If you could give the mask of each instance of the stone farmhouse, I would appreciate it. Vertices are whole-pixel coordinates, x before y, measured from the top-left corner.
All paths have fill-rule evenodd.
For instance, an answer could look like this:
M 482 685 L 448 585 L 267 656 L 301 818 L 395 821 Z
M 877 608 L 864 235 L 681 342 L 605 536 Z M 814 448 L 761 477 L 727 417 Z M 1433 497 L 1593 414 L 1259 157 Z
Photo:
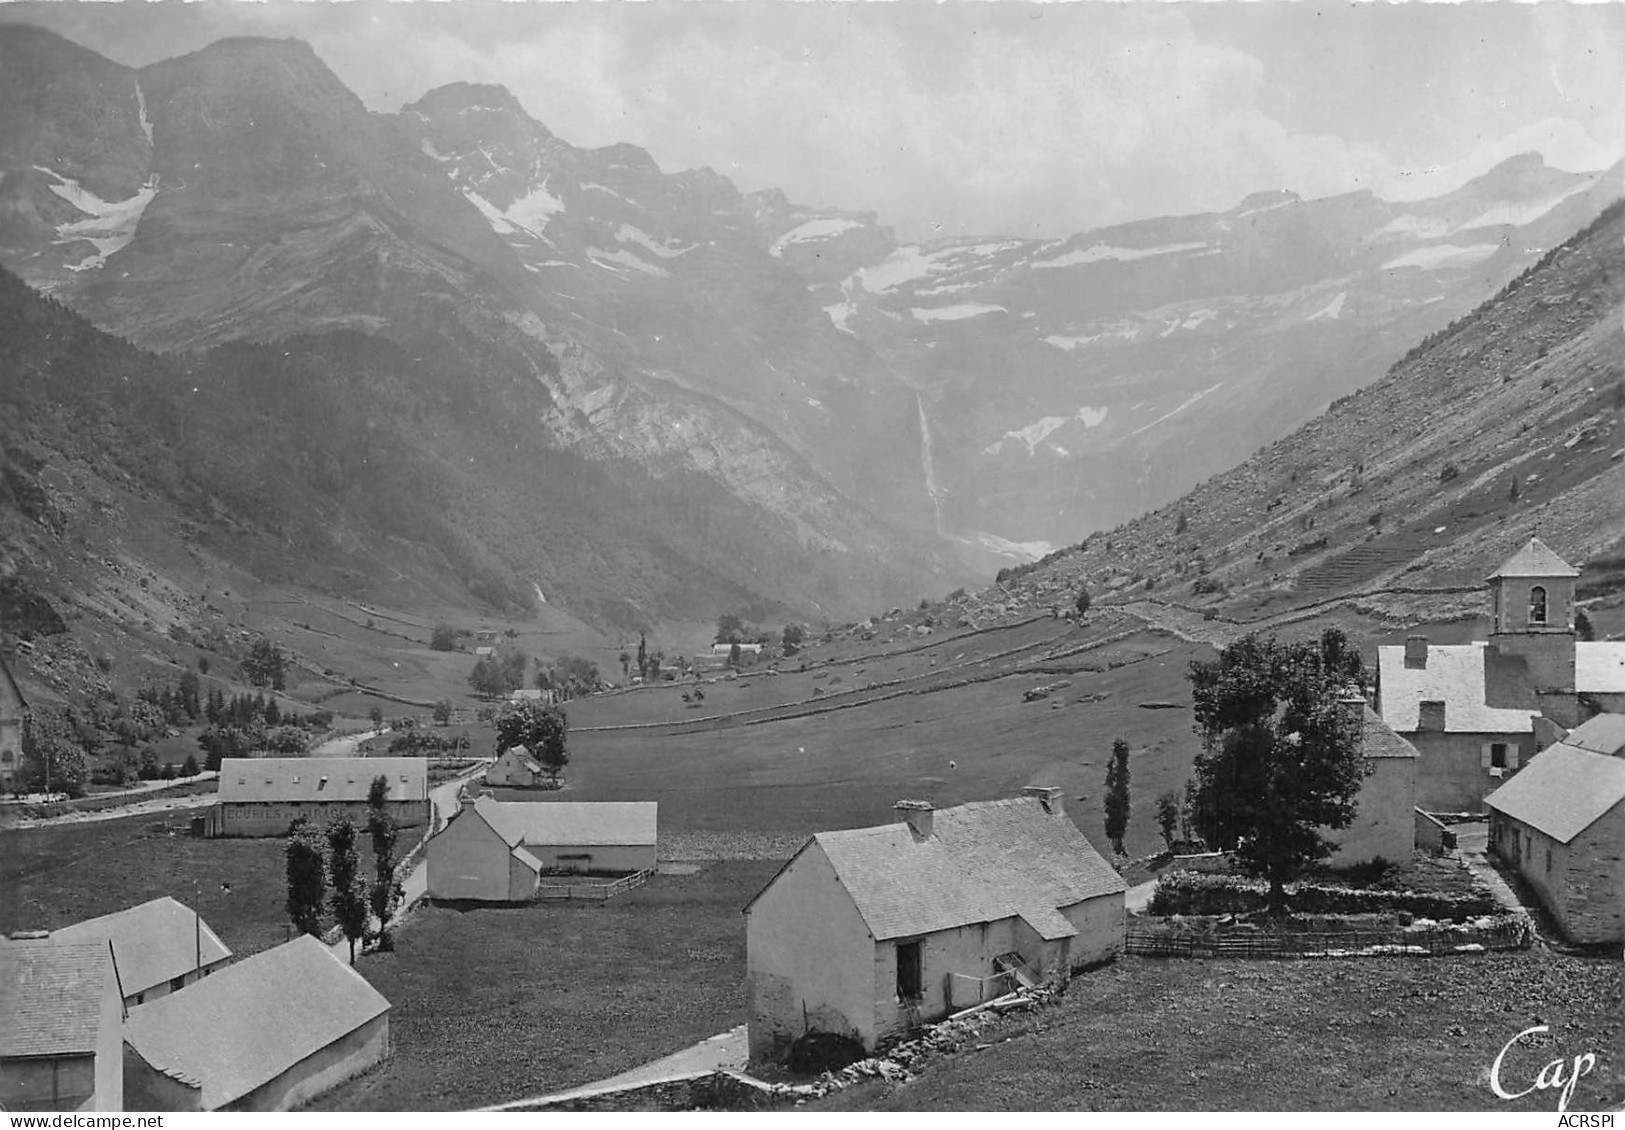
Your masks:
M 320 826 L 343 814 L 362 827 L 368 816 L 367 798 L 373 779 L 383 774 L 390 783 L 387 807 L 401 827 L 425 826 L 431 817 L 426 760 L 419 758 L 385 758 L 285 758 L 223 759 L 219 776 L 218 802 L 210 814 L 210 834 L 216 836 L 283 836 L 292 822 L 302 816 Z
M 1006 991 L 1016 983 L 1066 979 L 1074 969 L 1114 957 L 1123 945 L 1125 883 L 1087 841 L 1064 811 L 1059 789 L 1026 789 L 1026 795 L 936 810 L 926 801 L 899 801 L 897 822 L 875 827 L 820 833 L 810 838 L 746 907 L 749 1044 L 753 1060 L 782 1060 L 796 1039 L 814 1030 L 845 1035 L 873 1050 L 877 1041 Z
M 535 788 L 550 780 L 550 776 L 540 762 L 533 756 L 528 748 L 521 745 L 503 750 L 485 773 L 486 784 L 494 787 L 517 788 Z
M 317 939 L 303 934 L 295 940 L 227 966 L 213 976 L 131 1012 L 124 1028 L 124 1108 L 131 1111 L 286 1111 L 312 1099 L 385 1058 L 389 1050 L 389 1002 Z
M 501 801 L 483 797 L 463 807 L 427 845 L 427 895 L 435 899 L 507 902 L 523 902 L 535 897 L 544 873 L 620 875 L 653 869 L 656 861 L 658 802 L 591 802 Z
M 0 1088 L 0 1109 L 12 1112 L 41 1111 L 120 1111 L 122 1104 L 123 1074 L 121 1027 L 124 1010 L 113 952 L 106 941 L 63 944 L 42 937 L 23 940 L 0 940 Z
M 1335 867 L 1349 867 L 1381 859 L 1398 863 L 1408 862 L 1416 845 L 1416 781 L 1417 749 L 1387 726 L 1359 695 L 1352 695 L 1341 704 L 1361 727 L 1361 754 L 1368 771 L 1357 794 L 1355 820 L 1345 829 L 1327 831 L 1326 835 L 1336 846 L 1328 865 Z
M 0 656 L 0 789 L 12 789 L 16 783 L 22 767 L 23 741 L 29 715 L 29 707 L 3 656 Z
M 232 952 L 198 914 L 174 899 L 166 896 L 118 912 L 82 921 L 52 932 L 51 939 L 58 943 L 111 943 L 118 960 L 118 972 L 125 1006 L 130 1009 L 175 992 L 231 962 Z
M 1460 645 L 1429 645 L 1425 636 L 1412 635 L 1403 646 L 1380 646 L 1378 708 L 1383 721 L 1417 748 L 1417 804 L 1431 811 L 1479 811 L 1485 797 L 1509 774 L 1593 712 L 1625 710 L 1625 642 L 1577 641 L 1574 628 L 1576 570 L 1536 538 L 1531 540 L 1488 578 L 1492 609 L 1491 638 Z
M 1580 943 L 1625 943 L 1625 757 L 1597 752 L 1562 741 L 1541 752 L 1522 770 L 1484 800 L 1490 815 L 1489 842 L 1499 857 L 1517 869 L 1569 938 Z M 1611 725 L 1617 728 L 1625 718 L 1614 714 Z

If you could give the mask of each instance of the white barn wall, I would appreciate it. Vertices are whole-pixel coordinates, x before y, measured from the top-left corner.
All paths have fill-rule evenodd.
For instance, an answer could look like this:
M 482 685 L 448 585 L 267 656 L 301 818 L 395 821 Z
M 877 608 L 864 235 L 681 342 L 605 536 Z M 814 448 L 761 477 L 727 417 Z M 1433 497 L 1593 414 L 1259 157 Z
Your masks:
M 874 943 L 869 931 L 820 846 L 813 844 L 796 856 L 746 911 L 747 959 L 747 1000 L 750 1054 L 753 1059 L 780 1059 L 788 1050 L 789 1043 L 811 1029 L 853 1036 L 872 1048 L 875 1032 L 872 981 Z

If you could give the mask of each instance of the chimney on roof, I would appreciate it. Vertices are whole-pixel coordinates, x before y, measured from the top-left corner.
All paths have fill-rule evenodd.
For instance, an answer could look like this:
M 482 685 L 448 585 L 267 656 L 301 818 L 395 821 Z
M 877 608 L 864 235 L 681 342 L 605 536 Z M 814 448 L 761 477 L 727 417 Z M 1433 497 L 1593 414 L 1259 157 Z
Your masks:
M 1023 795 L 1035 797 L 1039 800 L 1045 812 L 1051 814 L 1061 814 L 1064 810 L 1064 800 L 1061 788 L 1052 786 L 1028 786 L 1023 788 Z
M 1405 668 L 1425 669 L 1427 664 L 1428 644 L 1428 636 L 1419 634 L 1408 636 L 1405 643 L 1404 664 Z
M 1338 709 L 1342 723 L 1355 729 L 1357 733 L 1363 733 L 1364 723 L 1364 712 L 1367 706 L 1367 701 L 1360 689 L 1351 683 L 1341 693 L 1338 700 Z
M 1444 731 L 1446 727 L 1446 702 L 1437 700 L 1424 700 L 1419 703 L 1418 731 Z
M 929 800 L 898 800 L 894 805 L 894 809 L 909 826 L 914 836 L 921 839 L 928 838 L 932 835 L 934 806 Z

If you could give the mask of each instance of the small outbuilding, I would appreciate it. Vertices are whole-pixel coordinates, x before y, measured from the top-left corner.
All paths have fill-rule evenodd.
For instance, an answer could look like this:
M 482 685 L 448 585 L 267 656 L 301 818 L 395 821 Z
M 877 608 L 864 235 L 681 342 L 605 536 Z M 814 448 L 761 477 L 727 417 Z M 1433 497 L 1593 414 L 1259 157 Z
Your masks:
M 50 937 L 57 942 L 112 942 L 119 961 L 119 975 L 125 1006 L 133 1008 L 178 990 L 230 963 L 233 953 L 197 913 L 167 895 L 121 911 L 86 920 L 55 930 Z
M 815 1031 L 842 1035 L 872 1050 L 880 1040 L 1028 983 L 1067 979 L 1075 969 L 1115 957 L 1123 944 L 1125 883 L 1065 815 L 1059 789 L 1042 787 L 1016 798 L 971 803 L 938 811 L 924 801 L 899 801 L 897 823 L 814 835 L 746 907 L 749 1044 L 753 1060 L 783 1060 L 796 1039 Z
M 285 1111 L 311 1100 L 383 1059 L 389 1051 L 389 1002 L 315 937 L 304 936 L 228 966 L 212 976 L 132 1012 L 125 1025 L 124 1086 L 126 1111 Z
M 658 802 L 500 801 L 484 797 L 464 806 L 428 844 L 428 896 L 435 899 L 516 902 L 534 898 L 543 873 L 622 875 L 654 869 L 656 859 Z
M 106 941 L 66 943 L 41 936 L 24 940 L 0 940 L 0 1110 L 15 1112 L 121 1111 L 123 1092 L 121 1025 L 124 1011 L 113 950 Z
M 521 788 L 536 788 L 552 780 L 551 776 L 537 758 L 523 745 L 509 747 L 501 752 L 485 773 L 485 782 L 492 787 Z
M 1625 759 L 1559 742 L 1545 750 L 1485 800 L 1489 815 L 1489 843 L 1499 857 L 1517 868 L 1568 937 L 1579 943 L 1625 943 Z

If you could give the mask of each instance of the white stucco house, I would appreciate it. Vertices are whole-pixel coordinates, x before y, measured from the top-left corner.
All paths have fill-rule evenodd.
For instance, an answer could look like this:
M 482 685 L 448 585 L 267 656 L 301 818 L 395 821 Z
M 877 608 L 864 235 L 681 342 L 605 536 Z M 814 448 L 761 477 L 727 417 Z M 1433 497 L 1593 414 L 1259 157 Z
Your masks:
M 1111 958 L 1122 950 L 1125 882 L 1086 840 L 1064 811 L 1060 790 L 1041 786 L 1016 797 L 935 810 L 927 801 L 899 801 L 897 823 L 813 835 L 746 907 L 749 1043 L 753 1060 L 783 1060 L 796 1038 L 815 1030 L 849 1036 L 871 1050 L 877 1042 L 1007 990 L 1017 982 L 1067 978 L 1074 969 Z
M 1416 769 L 1418 754 L 1415 747 L 1395 732 L 1359 697 L 1350 697 L 1341 704 L 1360 728 L 1360 750 L 1366 773 L 1356 798 L 1354 821 L 1346 828 L 1325 833 L 1335 846 L 1329 862 L 1332 867 L 1349 867 L 1381 859 L 1400 866 L 1409 863 L 1416 844 Z
M 653 869 L 656 862 L 658 802 L 501 801 L 483 797 L 463 807 L 429 843 L 427 850 L 427 894 L 434 899 L 506 902 L 523 902 L 535 896 L 542 875 L 551 873 L 620 875 Z
M 134 1008 L 181 989 L 227 965 L 234 955 L 197 912 L 167 895 L 124 910 L 75 923 L 52 932 L 51 939 L 66 943 L 111 943 L 117 956 L 119 980 L 125 1007 Z
M 389 1053 L 389 1001 L 317 938 L 302 934 L 290 942 L 228 965 L 213 975 L 129 1013 L 123 1027 L 123 1109 L 133 1111 L 286 1111 L 298 1107 L 382 1060 Z

